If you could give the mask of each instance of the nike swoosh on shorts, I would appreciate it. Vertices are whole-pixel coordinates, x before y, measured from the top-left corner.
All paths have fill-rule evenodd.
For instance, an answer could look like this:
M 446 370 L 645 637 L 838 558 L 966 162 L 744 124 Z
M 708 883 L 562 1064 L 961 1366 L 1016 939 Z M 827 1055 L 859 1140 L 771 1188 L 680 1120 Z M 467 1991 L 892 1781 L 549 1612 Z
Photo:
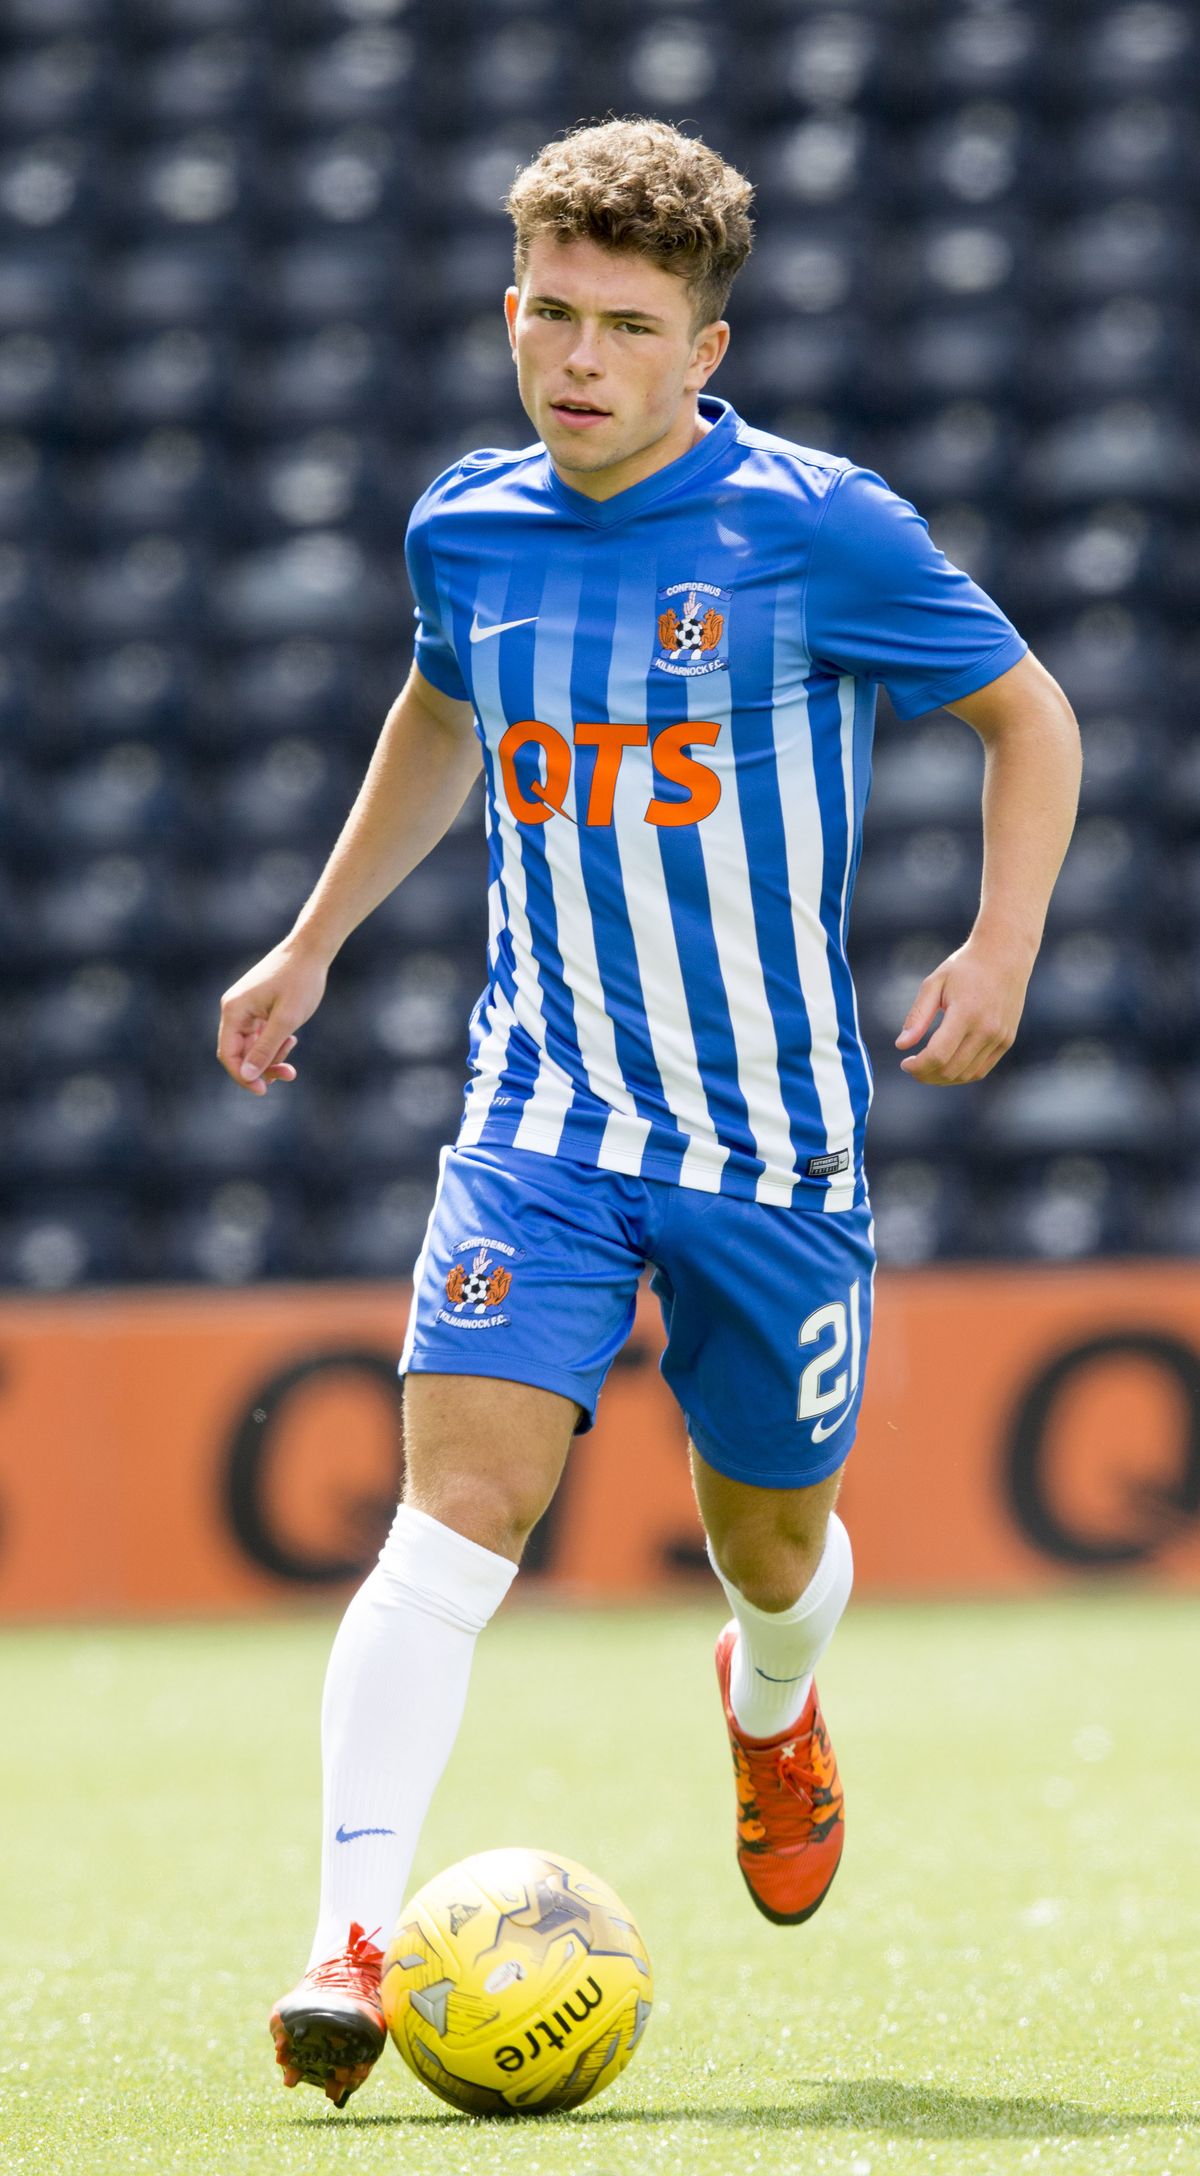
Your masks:
M 814 1422 L 812 1428 L 812 1439 L 814 1443 L 822 1443 L 842 1426 L 849 1417 L 851 1408 L 847 1408 L 838 1417 L 827 1424 L 819 1420 Z

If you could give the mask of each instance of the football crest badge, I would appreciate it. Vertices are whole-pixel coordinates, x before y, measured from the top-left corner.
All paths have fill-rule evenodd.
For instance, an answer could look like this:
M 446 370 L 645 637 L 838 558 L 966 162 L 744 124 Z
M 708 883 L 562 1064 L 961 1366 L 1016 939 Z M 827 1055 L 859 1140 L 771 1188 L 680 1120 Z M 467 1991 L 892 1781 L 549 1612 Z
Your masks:
M 700 581 L 675 583 L 657 592 L 657 644 L 652 667 L 676 677 L 693 677 L 727 667 L 731 591 Z
M 491 1328 L 505 1326 L 511 1318 L 501 1310 L 513 1283 L 513 1270 L 493 1258 L 498 1252 L 514 1260 L 520 1251 L 494 1239 L 477 1236 L 459 1243 L 454 1251 L 456 1256 L 445 1278 L 445 1294 L 448 1305 L 439 1308 L 439 1320 L 456 1327 L 471 1328 Z

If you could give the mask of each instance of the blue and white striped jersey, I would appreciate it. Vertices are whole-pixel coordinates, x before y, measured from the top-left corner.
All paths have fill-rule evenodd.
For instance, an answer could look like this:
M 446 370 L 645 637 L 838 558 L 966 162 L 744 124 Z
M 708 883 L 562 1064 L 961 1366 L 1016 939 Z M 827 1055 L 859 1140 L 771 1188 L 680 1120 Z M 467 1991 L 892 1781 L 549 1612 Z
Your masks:
M 558 478 L 543 447 L 473 453 L 437 480 L 414 509 L 407 538 L 420 670 L 443 693 L 473 703 L 484 752 L 490 861 L 490 980 L 471 1020 L 471 1070 L 459 1142 L 515 1146 L 712 1192 L 836 1211 L 864 1199 L 861 1150 L 871 1088 L 845 946 L 868 784 L 877 682 L 905 719 L 976 690 L 1016 663 L 1027 646 L 997 606 L 934 547 L 922 518 L 869 470 L 747 427 L 725 402 L 703 397 L 708 434 L 685 455 L 617 496 L 595 503 Z

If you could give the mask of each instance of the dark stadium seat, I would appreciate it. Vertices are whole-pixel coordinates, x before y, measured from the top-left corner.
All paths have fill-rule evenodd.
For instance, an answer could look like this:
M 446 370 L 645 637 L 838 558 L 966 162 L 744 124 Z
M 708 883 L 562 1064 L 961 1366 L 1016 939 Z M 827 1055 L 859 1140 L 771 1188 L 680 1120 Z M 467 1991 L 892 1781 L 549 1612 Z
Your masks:
M 86 387 L 76 404 L 82 420 L 97 431 L 140 431 L 156 425 L 204 426 L 220 422 L 226 416 L 235 381 L 235 355 L 232 343 L 223 333 L 188 325 L 174 326 L 108 346 L 93 355 Z
M 237 1178 L 218 1184 L 198 1199 L 166 1211 L 159 1217 L 156 1238 L 156 1270 L 161 1277 L 233 1287 L 282 1274 L 302 1275 L 309 1266 L 302 1256 L 303 1217 L 294 1191 L 285 1184 L 264 1185 L 250 1178 Z
M 981 1252 L 978 1216 L 975 1212 L 968 1164 L 963 1160 L 941 1161 L 915 1159 L 877 1160 L 870 1187 L 879 1257 L 884 1266 L 914 1267 L 943 1258 Z
M 395 630 L 398 603 L 397 584 L 386 565 L 371 557 L 355 539 L 331 530 L 321 530 L 226 561 L 209 595 L 214 624 L 221 633 L 238 640 L 260 642 L 286 637 L 380 638 Z
M 197 129 L 181 135 L 171 130 L 163 140 L 131 153 L 124 163 L 106 172 L 107 216 L 115 232 L 129 236 L 231 232 L 239 220 L 254 216 L 261 176 L 253 154 L 234 132 L 216 129 Z
M 1123 939 L 1118 930 L 1083 928 L 1046 941 L 1033 973 L 1020 1030 L 1021 1051 L 1027 1055 L 1034 1045 L 1058 1042 L 1065 1036 L 1098 1037 L 1113 1043 L 1126 1037 L 1132 1047 L 1148 1050 L 1163 1038 L 1170 1040 L 1171 1008 L 1167 981 L 1151 948 Z
M 1195 15 L 1191 7 L 1162 0 L 1126 0 L 1126 4 L 1082 12 L 1076 19 L 1071 63 L 1079 95 L 1103 97 L 1177 92 L 1181 85 L 1195 85 L 1199 63 L 1200 45 Z
M 99 959 L 46 980 L 27 991 L 17 1019 L 12 1022 L 8 1055 L 31 1079 L 67 1069 L 78 1070 L 131 1062 L 153 1027 L 152 984 L 144 973 L 115 960 Z
M 31 539 L 36 531 L 44 536 L 62 523 L 61 474 L 50 448 L 33 435 L 7 431 L 0 439 L 0 536 Z
M 34 957 L 48 965 L 62 966 L 99 957 L 154 958 L 169 950 L 179 934 L 179 902 L 175 885 L 164 864 L 153 856 L 110 853 L 75 861 L 65 870 L 46 877 L 33 890 L 28 913 L 28 942 Z
M 375 730 L 382 724 L 383 710 L 375 716 L 369 697 L 369 666 L 358 646 L 318 640 L 307 632 L 220 659 L 207 678 L 205 712 L 193 729 L 196 740 L 215 750 L 245 748 L 248 740 L 321 733 L 331 718 L 339 719 L 339 739 L 362 718 L 371 718 Z
M 399 22 L 387 22 L 383 9 L 361 10 L 358 21 L 349 20 L 344 12 L 334 35 L 299 41 L 279 66 L 275 88 L 276 109 L 292 128 L 315 129 L 339 123 L 373 123 L 383 126 L 408 123 L 412 112 L 411 88 L 415 54 L 412 33 Z
M 152 1161 L 149 1100 L 142 1080 L 127 1064 L 124 1068 L 60 1074 L 38 1082 L 9 1114 L 5 1130 L 13 1170 L 24 1181 L 44 1176 L 50 1179 L 77 1174 L 132 1174 L 146 1169 Z
M 320 1274 L 397 1280 L 410 1276 L 423 1240 L 433 1196 L 436 1171 L 432 1166 L 427 1176 L 406 1178 L 352 1189 L 321 1218 L 317 1260 Z
M 867 1128 L 868 1158 L 882 1161 L 935 1158 L 968 1143 L 977 1117 L 973 1087 L 929 1087 L 901 1070 L 899 1055 L 894 1049 L 882 1055 L 875 1068 L 874 1098 Z
M 53 596 L 58 629 L 72 645 L 85 646 L 101 642 L 182 635 L 195 626 L 204 609 L 208 570 L 201 552 L 192 541 L 155 532 L 122 541 L 82 559 L 69 552 L 58 561 L 53 572 Z
M 44 242 L 21 241 L 9 236 L 0 241 L 0 332 L 51 330 L 61 335 L 71 327 L 79 313 L 85 283 L 81 263 L 73 252 L 48 248 Z
M 926 504 L 940 500 L 962 498 L 1001 501 L 1010 482 L 1016 443 L 1011 423 L 999 408 L 979 399 L 956 399 L 903 427 L 881 434 L 876 465 L 891 487 Z
M 75 465 L 64 481 L 74 527 L 101 536 L 173 530 L 196 532 L 220 527 L 231 521 L 235 502 L 229 477 L 219 454 L 199 433 L 177 428 L 160 428 Z
M 396 341 L 351 322 L 333 322 L 256 350 L 237 382 L 235 406 L 237 419 L 248 430 L 281 435 L 324 424 L 374 426 L 381 415 L 396 411 L 402 400 L 411 412 L 413 387 L 405 379 Z
M 1172 407 L 1139 400 L 1123 400 L 1080 412 L 1029 437 L 1018 471 L 1018 483 L 1031 508 L 1084 503 L 1120 496 L 1153 503 L 1190 505 L 1200 480 L 1200 451 L 1182 416 Z
M 226 28 L 152 48 L 138 65 L 124 72 L 122 104 L 128 125 L 144 134 L 169 135 L 175 131 L 210 126 L 224 127 L 256 119 L 265 103 L 270 62 L 267 43 Z
M 329 842 L 353 799 L 358 780 L 332 747 L 319 741 L 291 735 L 257 750 L 226 767 L 221 778 L 211 816 L 215 833 L 231 847 L 249 848 L 270 843 L 297 849 L 315 839 Z
M 980 855 L 978 839 L 944 825 L 924 826 L 890 839 L 875 839 L 871 857 L 865 858 L 857 878 L 851 924 L 858 939 L 894 938 L 904 929 L 933 927 L 969 927 L 978 904 Z
M 1055 1158 L 1044 1170 L 1017 1176 L 1015 1182 L 994 1190 L 987 1211 L 993 1253 L 1049 1262 L 1068 1262 L 1098 1255 L 1135 1253 L 1145 1244 L 1146 1222 L 1142 1204 L 1145 1198 L 1127 1176 L 1097 1156 L 1075 1153 Z
M 229 1178 L 281 1172 L 295 1178 L 313 1144 L 315 1120 L 310 1100 L 278 1085 L 261 1098 L 249 1094 L 221 1073 L 213 1062 L 201 1072 L 198 1068 L 191 1083 L 165 1099 L 162 1120 L 162 1150 L 165 1167 L 176 1184 L 208 1176 Z
M 127 248 L 98 257 L 93 266 L 89 298 L 90 317 L 109 325 L 114 335 L 158 330 L 175 331 L 189 327 L 222 327 L 249 298 L 250 284 L 243 243 L 235 236 L 172 237 L 134 240 Z
M 197 659 L 186 645 L 137 640 L 85 651 L 60 679 L 51 740 L 67 746 L 94 744 L 106 739 L 166 735 L 179 731 L 196 696 Z
M 346 1089 L 338 1100 L 341 1119 L 335 1135 L 327 1132 L 322 1145 L 322 1157 L 344 1174 L 418 1175 L 435 1172 L 437 1149 L 457 1131 L 463 1100 L 463 1065 L 426 1063 L 398 1066 L 386 1073 L 376 1069 L 362 1087 Z
M 1090 409 L 1115 397 L 1171 398 L 1186 369 L 1191 335 L 1189 320 L 1176 302 L 1134 294 L 1117 294 L 1028 329 L 1015 374 L 1025 408 L 1032 415 L 1069 415 L 1078 408 Z
M 76 130 L 100 119 L 112 92 L 117 60 L 113 49 L 98 40 L 65 35 L 15 49 L 0 65 L 0 129 L 6 142 L 16 136 Z
M 255 316 L 268 326 L 280 329 L 345 322 L 385 321 L 393 314 L 404 283 L 404 258 L 395 237 L 322 232 L 299 235 L 282 243 L 259 259 L 252 304 Z M 421 291 L 404 299 L 420 307 Z
M 1171 1104 L 1167 1093 L 1144 1058 L 1127 1052 L 1126 1037 L 1110 1043 L 1092 1042 L 1065 1045 L 1056 1057 L 1024 1064 L 1010 1056 L 989 1097 L 979 1140 L 993 1155 L 1017 1159 L 1060 1156 L 1075 1151 L 1165 1163 L 1171 1156 Z
M 75 405 L 80 393 L 80 372 L 78 355 L 70 338 L 54 341 L 46 329 L 12 329 L 0 335 L 0 429 L 21 431 L 33 428 L 55 431 Z
M 99 1197 L 90 1189 L 84 1194 L 48 1197 L 43 1189 L 39 1201 L 12 1215 L 0 1208 L 0 1285 L 33 1294 L 51 1294 L 90 1284 L 120 1283 L 140 1279 L 152 1269 L 135 1219 L 121 1195 Z
M 1178 97 L 1178 85 L 1170 82 L 1159 97 L 1131 91 L 1082 115 L 1074 126 L 1056 176 L 1057 187 L 1085 207 L 1105 197 L 1155 194 L 1173 202 L 1195 193 L 1200 174 L 1193 109 Z
M 316 850 L 300 851 L 290 844 L 263 853 L 245 849 L 235 857 L 223 856 L 215 866 L 193 874 L 186 886 L 188 932 L 191 941 L 202 954 L 239 954 L 245 964 L 281 940 L 320 873 L 321 856 Z M 211 1037 L 215 1041 L 215 1011 Z
M 102 169 L 87 135 L 55 136 L 36 138 L 0 152 L 0 239 L 10 246 L 15 240 L 52 236 L 78 238 L 99 214 Z
M 870 813 L 873 837 L 880 829 L 958 823 L 979 830 L 983 763 L 982 748 L 975 733 L 963 722 L 940 712 L 927 722 L 899 724 L 878 736 L 874 765 Z
M 115 743 L 101 752 L 79 758 L 50 775 L 43 787 L 48 820 L 58 849 L 66 853 L 168 846 L 184 837 L 190 823 L 189 780 L 178 759 L 148 742 L 132 740 Z

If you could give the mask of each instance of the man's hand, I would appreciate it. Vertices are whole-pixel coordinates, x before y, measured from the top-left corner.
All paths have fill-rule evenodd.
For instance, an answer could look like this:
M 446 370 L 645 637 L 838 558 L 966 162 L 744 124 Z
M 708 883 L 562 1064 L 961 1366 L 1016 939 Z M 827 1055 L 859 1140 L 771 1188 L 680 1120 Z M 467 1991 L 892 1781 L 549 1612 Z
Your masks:
M 255 1095 L 265 1095 L 269 1082 L 295 1080 L 296 1068 L 286 1062 L 297 1041 L 296 1031 L 315 1012 L 324 993 L 328 966 L 322 961 L 285 940 L 227 991 L 222 1001 L 216 1057 L 232 1079 Z
M 914 1053 L 902 1059 L 902 1069 L 917 1079 L 931 1085 L 959 1085 L 984 1079 L 1013 1043 L 1022 1014 L 1032 962 L 1025 954 L 981 946 L 978 940 L 970 939 L 924 979 L 896 1042 L 896 1048 Z M 914 1048 L 928 1034 L 940 1012 L 942 1019 L 923 1050 Z

